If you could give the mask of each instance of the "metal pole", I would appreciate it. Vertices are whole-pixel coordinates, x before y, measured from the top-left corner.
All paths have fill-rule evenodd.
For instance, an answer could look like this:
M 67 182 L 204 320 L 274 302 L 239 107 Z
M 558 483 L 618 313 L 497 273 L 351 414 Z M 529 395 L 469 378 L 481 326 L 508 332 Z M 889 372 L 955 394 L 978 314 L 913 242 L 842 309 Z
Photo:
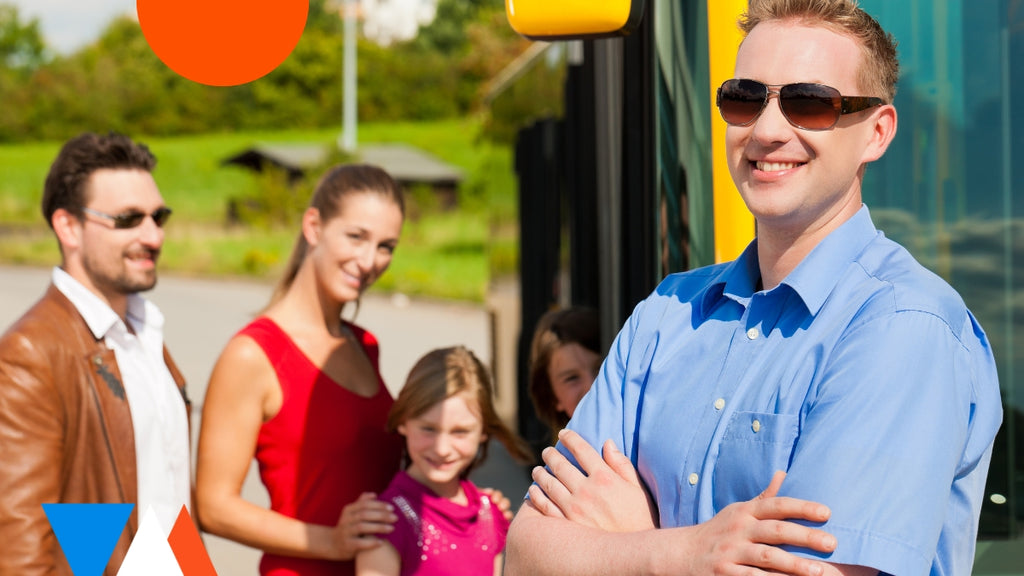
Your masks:
M 1011 32 L 1008 21 L 1001 31 L 1001 58 L 1002 152 L 1003 214 L 1006 219 L 1004 224 L 1003 255 L 1005 317 L 1005 351 L 1015 351 L 1014 336 L 1015 331 L 1014 314 L 1014 250 L 1012 209 L 1013 201 L 1013 174 L 1012 155 L 1013 135 L 1011 131 L 1013 102 L 1011 64 L 1013 57 L 1010 44 Z M 1011 537 L 1021 535 L 1019 516 L 1013 511 L 1021 509 L 1017 498 L 1024 498 L 1024 494 L 1018 493 L 1014 475 L 1021 465 L 1017 460 L 1023 447 L 1015 445 L 1018 440 L 1016 415 L 1010 414 L 1004 417 L 1004 431 L 1008 448 L 1007 453 L 1007 499 L 1008 503 L 1009 533 Z M 1015 374 L 1015 361 L 1011 356 L 1001 377 L 1007 383 L 1003 395 L 1004 405 L 1011 412 L 1016 405 L 1016 393 L 1018 386 Z
M 339 143 L 341 149 L 346 152 L 355 152 L 357 145 L 357 96 L 356 75 L 357 71 L 356 52 L 356 37 L 357 33 L 356 20 L 357 0 L 344 0 L 344 42 L 343 65 L 343 118 L 342 133 Z

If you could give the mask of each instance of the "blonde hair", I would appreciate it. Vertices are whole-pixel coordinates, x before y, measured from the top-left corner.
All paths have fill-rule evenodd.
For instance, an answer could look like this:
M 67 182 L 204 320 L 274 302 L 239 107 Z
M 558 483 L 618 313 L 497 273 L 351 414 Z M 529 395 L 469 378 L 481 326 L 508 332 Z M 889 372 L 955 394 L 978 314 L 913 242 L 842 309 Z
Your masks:
M 329 169 L 321 178 L 314 190 L 308 207 L 318 209 L 321 221 L 327 222 L 342 212 L 342 201 L 346 198 L 360 194 L 374 194 L 391 201 L 397 206 L 404 218 L 404 198 L 401 188 L 389 174 L 379 167 L 367 164 L 340 164 Z M 280 300 L 291 287 L 307 255 L 309 246 L 301 229 L 284 272 L 273 292 L 268 307 Z
M 883 29 L 880 24 L 859 6 L 856 0 L 749 0 L 748 9 L 739 19 L 739 28 L 748 35 L 758 24 L 769 21 L 794 20 L 807 25 L 820 25 L 857 40 L 860 44 L 863 57 L 858 74 L 858 84 L 866 93 L 857 96 L 876 96 L 891 104 L 894 100 L 899 73 L 899 64 L 897 54 L 897 43 L 894 37 Z
M 423 414 L 436 404 L 456 395 L 462 395 L 469 400 L 474 400 L 487 437 L 496 439 L 503 444 L 513 458 L 522 462 L 533 461 L 526 443 L 507 427 L 497 414 L 493 404 L 492 386 L 487 371 L 477 357 L 463 345 L 433 350 L 420 358 L 411 370 L 404 386 L 401 390 L 390 411 L 387 424 L 389 431 L 396 432 L 400 425 Z M 488 443 L 483 441 L 476 459 L 460 475 L 464 478 L 486 459 Z

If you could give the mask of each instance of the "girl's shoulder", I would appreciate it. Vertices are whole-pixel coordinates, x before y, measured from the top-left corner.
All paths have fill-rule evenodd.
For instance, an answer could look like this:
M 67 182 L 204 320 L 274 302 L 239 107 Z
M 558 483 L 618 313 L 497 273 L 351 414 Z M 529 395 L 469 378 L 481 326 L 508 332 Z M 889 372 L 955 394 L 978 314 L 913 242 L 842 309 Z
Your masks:
M 462 481 L 463 489 L 467 497 L 467 505 L 471 508 L 475 505 L 479 507 L 478 514 L 482 520 L 488 520 L 492 518 L 499 525 L 504 525 L 507 529 L 508 521 L 505 517 L 504 512 L 492 498 L 487 493 L 482 491 L 474 483 L 467 479 Z

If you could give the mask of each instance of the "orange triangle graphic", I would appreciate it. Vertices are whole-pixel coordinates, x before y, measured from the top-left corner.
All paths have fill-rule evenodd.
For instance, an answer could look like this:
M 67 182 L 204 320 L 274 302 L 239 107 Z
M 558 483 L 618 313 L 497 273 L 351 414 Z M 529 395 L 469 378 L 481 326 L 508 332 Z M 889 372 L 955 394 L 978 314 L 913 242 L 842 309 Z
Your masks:
M 202 542 L 200 535 L 185 506 L 183 505 L 168 539 L 169 544 L 176 558 L 184 576 L 218 576 L 211 560 Z

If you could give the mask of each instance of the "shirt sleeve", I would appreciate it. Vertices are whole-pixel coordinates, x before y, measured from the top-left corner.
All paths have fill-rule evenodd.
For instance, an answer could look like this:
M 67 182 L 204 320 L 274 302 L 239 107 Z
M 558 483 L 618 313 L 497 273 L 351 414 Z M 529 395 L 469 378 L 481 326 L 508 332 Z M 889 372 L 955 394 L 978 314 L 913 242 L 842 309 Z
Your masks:
M 940 540 L 949 538 L 943 528 L 952 529 L 973 548 L 981 491 L 967 485 L 980 483 L 982 489 L 992 442 L 973 451 L 966 450 L 975 412 L 978 354 L 987 355 L 980 363 L 991 364 L 991 353 L 962 342 L 963 329 L 952 329 L 942 318 L 924 311 L 902 311 L 881 316 L 854 327 L 831 352 L 819 384 L 804 404 L 801 427 L 781 494 L 826 503 L 833 513 L 823 528 L 838 537 L 838 548 L 830 555 L 796 552 L 834 562 L 868 566 L 889 574 L 929 574 L 939 554 Z M 973 553 L 964 566 L 954 566 L 947 573 L 968 574 Z
M 496 542 L 496 553 L 500 553 L 504 551 L 508 532 L 510 524 L 499 507 L 492 501 L 488 498 L 488 503 L 490 507 L 490 514 L 493 519 Z
M 390 543 L 398 553 L 403 565 L 407 565 L 411 561 L 419 562 L 418 539 L 418 533 L 421 529 L 421 518 L 406 497 L 401 495 L 394 495 L 386 500 L 394 506 L 398 519 L 393 525 L 393 530 L 389 533 L 379 536 Z
M 4 543 L 4 553 L 0 554 L 0 574 L 39 575 L 52 573 L 57 567 L 58 544 L 40 503 L 60 502 L 60 485 L 64 422 L 60 400 L 54 387 L 49 369 L 51 360 L 40 353 L 40 348 L 21 335 L 13 334 L 0 341 L 0 463 L 0 494 L 0 538 Z

